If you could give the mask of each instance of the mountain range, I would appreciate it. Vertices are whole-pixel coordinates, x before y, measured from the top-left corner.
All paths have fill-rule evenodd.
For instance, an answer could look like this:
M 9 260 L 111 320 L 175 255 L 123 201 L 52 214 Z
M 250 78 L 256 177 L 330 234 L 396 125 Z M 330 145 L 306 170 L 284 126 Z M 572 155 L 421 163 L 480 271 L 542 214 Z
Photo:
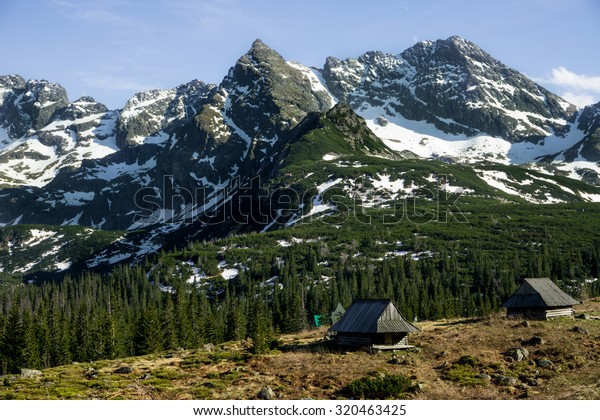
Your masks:
M 268 231 L 337 213 L 339 207 L 327 193 L 335 192 L 367 208 L 390 206 L 394 201 L 418 197 L 432 191 L 518 203 L 600 202 L 600 103 L 580 109 L 498 61 L 471 42 L 456 36 L 443 40 L 420 42 L 398 55 L 372 51 L 353 59 L 327 58 L 322 68 L 312 68 L 286 59 L 257 39 L 217 86 L 194 80 L 171 89 L 136 93 L 120 110 L 111 110 L 87 96 L 70 103 L 63 86 L 43 80 L 28 80 L 16 75 L 0 77 L 0 226 L 4 226 L 0 240 L 0 268 L 8 272 L 26 273 L 43 270 L 60 272 L 74 268 L 85 269 L 139 260 L 168 246 L 252 231 Z M 16 255 L 28 255 L 26 263 Z

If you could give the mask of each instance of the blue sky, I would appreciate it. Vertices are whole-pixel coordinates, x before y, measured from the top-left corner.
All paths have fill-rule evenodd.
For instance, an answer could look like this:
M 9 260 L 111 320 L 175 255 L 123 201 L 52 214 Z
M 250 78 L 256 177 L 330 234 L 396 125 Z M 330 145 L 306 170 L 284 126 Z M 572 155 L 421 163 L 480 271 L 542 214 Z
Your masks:
M 0 0 L 0 38 L 2 42 L 1 74 L 19 74 L 27 79 L 45 79 L 65 85 L 71 101 L 88 94 L 111 108 L 120 108 L 137 91 L 155 88 L 170 88 L 193 79 L 217 84 L 239 57 L 247 51 L 254 39 L 259 38 L 287 58 L 320 68 L 328 55 L 342 58 L 355 57 L 369 50 L 399 53 L 421 40 L 433 40 L 458 35 L 472 41 L 504 63 L 524 73 L 552 91 L 579 105 L 600 101 L 600 56 L 597 43 L 600 38 L 600 2 L 593 0 L 530 0 L 470 1 L 464 0 L 402 1 L 304 0 L 300 2 L 278 2 L 263 0 L 154 1 L 150 0 Z

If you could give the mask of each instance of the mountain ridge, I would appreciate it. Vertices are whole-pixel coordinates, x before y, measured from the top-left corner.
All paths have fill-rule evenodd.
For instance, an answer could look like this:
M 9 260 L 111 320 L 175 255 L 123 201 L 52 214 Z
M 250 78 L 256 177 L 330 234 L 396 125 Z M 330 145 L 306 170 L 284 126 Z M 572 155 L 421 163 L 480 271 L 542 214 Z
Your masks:
M 328 57 L 322 70 L 287 60 L 259 39 L 231 68 L 218 86 L 194 80 L 170 89 L 137 92 L 120 110 L 110 110 L 87 96 L 70 103 L 62 86 L 44 81 L 26 81 L 20 76 L 0 76 L 0 201 L 0 224 L 80 225 L 103 230 L 128 230 L 137 240 L 123 239 L 104 253 L 107 261 L 116 262 L 158 251 L 166 243 L 221 236 L 250 229 L 263 230 L 292 225 L 300 220 L 332 214 L 335 206 L 326 204 L 324 193 L 334 184 L 349 196 L 359 196 L 372 207 L 438 187 L 435 172 L 415 179 L 398 161 L 413 159 L 413 166 L 460 173 L 444 191 L 461 191 L 470 195 L 539 203 L 600 200 L 599 180 L 600 104 L 578 109 L 503 64 L 472 43 L 456 36 L 443 40 L 421 42 L 397 55 L 370 51 L 353 60 Z M 295 211 L 271 205 L 264 218 L 243 228 L 230 221 L 218 228 L 204 222 L 203 214 L 224 214 L 226 208 L 241 203 L 243 186 L 252 184 L 256 178 L 271 189 L 294 187 L 299 195 L 316 190 L 314 196 L 295 202 Z M 356 173 L 366 177 L 368 188 L 355 182 Z M 262 209 L 266 203 L 254 199 L 249 205 Z

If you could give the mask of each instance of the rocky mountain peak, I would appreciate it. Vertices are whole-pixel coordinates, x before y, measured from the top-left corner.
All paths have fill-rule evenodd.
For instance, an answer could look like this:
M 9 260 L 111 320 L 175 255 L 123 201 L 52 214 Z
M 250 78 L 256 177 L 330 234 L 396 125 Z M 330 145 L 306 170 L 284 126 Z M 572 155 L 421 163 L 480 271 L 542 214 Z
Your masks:
M 192 121 L 207 100 L 210 93 L 215 89 L 215 85 L 209 85 L 197 80 L 193 80 L 187 83 L 178 86 L 172 89 L 155 89 L 136 93 L 125 105 L 120 112 L 117 127 L 116 138 L 118 146 L 122 148 L 148 143 L 163 144 L 177 130 L 183 125 Z
M 289 63 L 278 53 L 259 40 L 256 40 L 248 52 L 238 60 L 220 86 L 223 93 L 216 98 L 213 108 L 223 109 L 226 118 L 230 118 L 249 137 L 272 139 L 295 126 L 310 112 L 316 112 L 329 108 L 330 104 L 326 92 L 315 92 L 308 74 L 309 69 L 302 66 L 296 66 Z
M 29 80 L 25 83 L 23 78 L 19 76 L 2 76 L 0 80 L 0 115 L 12 138 L 22 137 L 27 133 L 31 134 L 45 126 L 50 122 L 55 112 L 69 104 L 65 89 L 57 83 L 51 83 L 45 80 Z
M 386 154 L 391 156 L 394 153 L 384 145 L 381 141 L 368 127 L 364 119 L 360 116 L 346 104 L 342 103 L 338 103 L 324 114 L 324 118 L 333 124 L 342 135 L 344 140 L 349 144 L 354 152 L 364 152 L 370 154 Z
M 247 53 L 240 57 L 234 67 L 230 68 L 229 77 L 224 80 L 225 85 L 228 78 L 233 79 L 237 79 L 243 81 L 249 81 L 255 76 L 260 74 L 278 70 L 285 65 L 285 61 L 282 56 L 259 39 L 256 39 Z
M 104 104 L 98 103 L 91 97 L 82 97 L 59 110 L 53 115 L 53 121 L 67 121 L 71 122 L 94 115 L 103 114 L 109 111 L 107 107 Z M 88 123 L 86 126 L 90 126 Z M 93 126 L 93 121 L 91 122 Z
M 252 44 L 247 54 L 248 55 L 253 57 L 261 61 L 263 60 L 266 61 L 274 56 L 281 57 L 279 54 L 260 39 L 256 39 Z
M 24 78 L 18 75 L 7 75 L 3 76 L 0 76 L 0 89 L 24 89 L 26 82 Z
M 75 103 L 94 103 L 96 102 L 94 98 L 90 96 L 82 96 L 75 101 Z
M 66 91 L 61 85 L 43 80 L 39 81 L 35 80 L 30 80 L 26 83 L 25 90 L 23 99 L 19 105 L 23 111 L 32 116 L 31 125 L 31 129 L 38 130 L 49 123 L 55 111 L 68 105 L 68 100 Z
M 501 63 L 473 43 L 457 36 L 442 40 L 420 42 L 398 55 L 369 52 L 356 59 L 339 60 L 329 57 L 322 73 L 329 89 L 342 101 L 346 102 L 356 111 L 369 113 L 380 112 L 383 117 L 423 121 L 432 124 L 440 131 L 453 135 L 473 136 L 483 134 L 504 138 L 512 142 L 529 141 L 535 142 L 554 134 L 564 137 L 576 116 L 576 108 L 533 82 L 525 76 Z

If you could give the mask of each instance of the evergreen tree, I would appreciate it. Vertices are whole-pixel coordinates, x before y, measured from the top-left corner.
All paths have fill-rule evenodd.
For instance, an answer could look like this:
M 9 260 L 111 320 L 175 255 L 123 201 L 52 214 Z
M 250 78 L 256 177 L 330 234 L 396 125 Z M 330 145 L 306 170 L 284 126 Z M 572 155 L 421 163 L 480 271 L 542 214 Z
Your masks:
M 152 353 L 162 350 L 162 335 L 160 319 L 156 311 L 153 307 L 147 307 L 141 314 L 138 320 L 135 331 L 135 348 L 136 354 L 140 355 Z
M 175 317 L 175 309 L 172 297 L 169 293 L 165 298 L 165 303 L 163 312 L 162 317 L 162 330 L 163 342 L 161 347 L 165 349 L 175 349 L 179 346 L 178 342 L 178 338 L 177 323 Z
M 1 343 L 2 345 L 1 349 L 2 371 L 5 373 L 19 373 L 21 368 L 25 366 L 25 353 L 26 345 L 24 331 L 21 318 L 20 305 L 17 296 L 15 296 L 5 325 Z
M 261 298 L 257 297 L 252 300 L 250 307 L 250 312 L 248 322 L 248 328 L 249 336 L 252 340 L 252 353 L 259 354 L 266 352 L 269 348 L 269 344 L 271 337 L 271 326 L 269 320 L 269 314 L 266 306 L 264 302 Z

